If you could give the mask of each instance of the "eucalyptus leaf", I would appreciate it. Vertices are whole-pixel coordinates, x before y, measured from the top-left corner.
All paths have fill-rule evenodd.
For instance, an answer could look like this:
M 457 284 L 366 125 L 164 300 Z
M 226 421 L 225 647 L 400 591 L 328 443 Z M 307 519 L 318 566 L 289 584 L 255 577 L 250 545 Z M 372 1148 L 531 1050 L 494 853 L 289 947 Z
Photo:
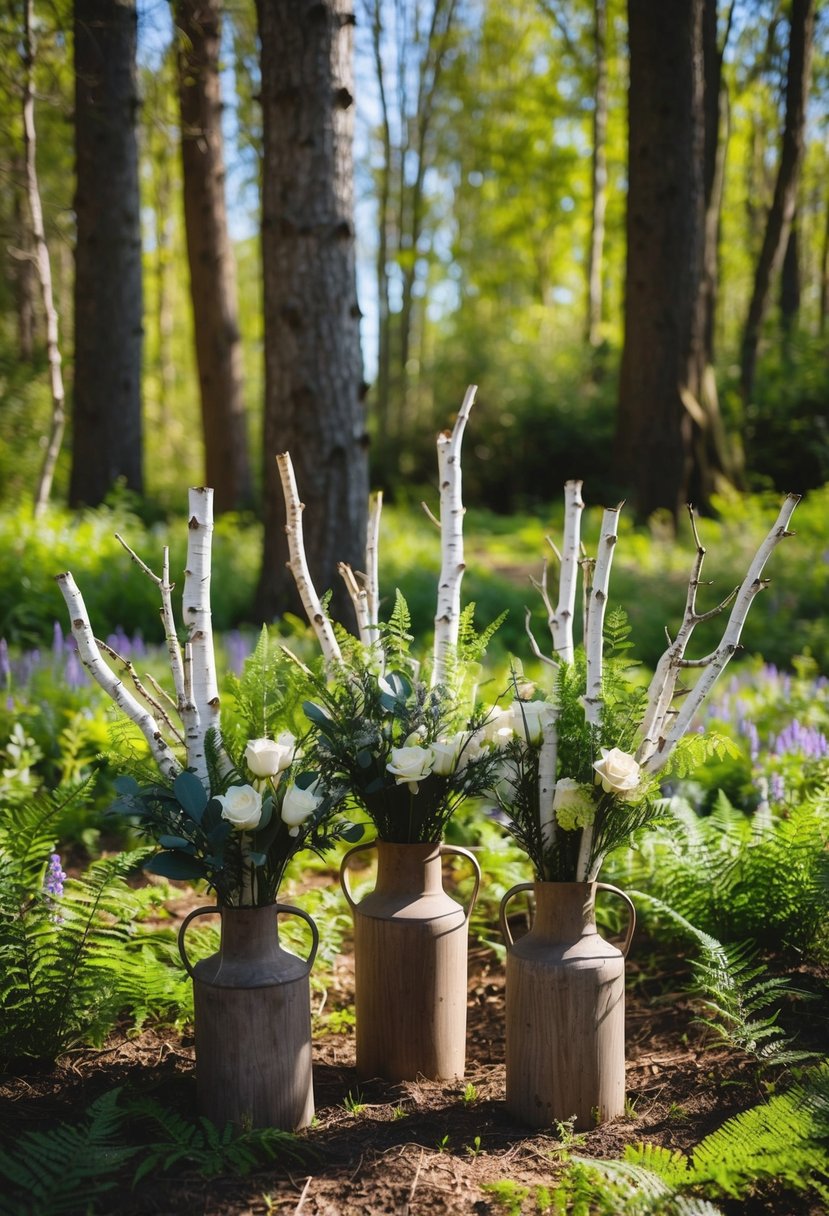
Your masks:
M 176 776 L 173 785 L 173 790 L 180 805 L 184 810 L 195 822 L 200 824 L 209 800 L 207 793 L 198 777 L 188 769 Z
M 202 879 L 206 877 L 205 867 L 201 861 L 185 853 L 177 851 L 169 851 L 156 854 L 145 863 L 143 867 L 146 871 L 176 880 Z
M 339 833 L 341 838 L 350 843 L 357 843 L 362 839 L 365 829 L 363 824 L 350 823 L 343 825 Z
M 195 846 L 188 839 L 178 836 L 165 834 L 158 837 L 158 843 L 163 849 L 180 850 L 189 853 L 193 852 Z
M 306 717 L 317 725 L 324 728 L 332 726 L 332 720 L 325 709 L 313 702 L 305 701 L 302 707 Z
M 131 775 L 120 775 L 115 778 L 114 785 L 119 794 L 128 795 L 137 795 L 141 793 L 141 788 L 136 780 Z

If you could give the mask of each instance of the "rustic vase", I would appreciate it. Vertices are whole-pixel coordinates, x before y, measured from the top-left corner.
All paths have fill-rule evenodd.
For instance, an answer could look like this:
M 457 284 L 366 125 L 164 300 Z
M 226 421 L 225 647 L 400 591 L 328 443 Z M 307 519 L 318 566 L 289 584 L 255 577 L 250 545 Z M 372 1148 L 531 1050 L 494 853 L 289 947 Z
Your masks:
M 194 986 L 196 1077 L 199 1111 L 221 1128 L 229 1122 L 241 1127 L 272 1127 L 290 1131 L 308 1125 L 314 1114 L 312 1075 L 309 973 L 318 947 L 318 932 L 311 918 L 301 909 L 283 903 L 258 907 L 197 908 L 186 917 L 179 932 L 179 951 Z M 221 919 L 220 951 L 191 966 L 185 947 L 185 932 L 195 917 L 219 912 Z M 313 936 L 310 956 L 304 960 L 279 946 L 277 915 L 283 913 L 300 916 L 308 925 Z
M 437 843 L 401 844 L 379 841 L 356 846 L 343 857 L 340 879 L 354 919 L 356 1041 L 356 1068 L 360 1079 L 379 1077 L 394 1082 L 419 1078 L 448 1079 L 463 1076 L 465 1065 L 468 923 L 480 886 L 480 869 L 474 856 L 467 850 Z M 466 910 L 443 890 L 442 858 L 453 854 L 465 857 L 473 867 L 476 883 Z M 376 887 L 358 903 L 353 898 L 348 879 L 349 862 L 358 852 L 377 847 Z
M 582 1131 L 623 1113 L 625 1100 L 624 995 L 624 962 L 635 927 L 635 908 L 625 893 L 605 883 L 536 882 L 518 884 L 504 895 L 500 908 L 501 929 L 507 944 L 506 983 L 506 1103 L 512 1117 L 531 1127 L 547 1127 L 574 1119 L 574 1127 Z M 621 950 L 601 937 L 595 923 L 596 890 L 611 891 L 627 903 L 630 920 Z M 505 911 L 511 899 L 524 889 L 535 892 L 535 913 L 529 933 L 514 942 Z

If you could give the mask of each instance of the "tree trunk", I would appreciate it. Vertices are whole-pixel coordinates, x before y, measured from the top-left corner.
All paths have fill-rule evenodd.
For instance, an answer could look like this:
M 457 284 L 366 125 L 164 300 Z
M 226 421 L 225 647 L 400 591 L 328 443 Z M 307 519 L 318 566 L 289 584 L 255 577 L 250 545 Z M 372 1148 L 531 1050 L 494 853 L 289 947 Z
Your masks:
M 339 561 L 363 568 L 369 491 L 354 247 L 352 146 L 354 114 L 352 74 L 353 17 L 350 0 L 258 0 L 264 147 L 262 244 L 265 316 L 264 505 L 264 554 L 256 607 L 264 620 L 299 605 L 287 562 L 286 516 L 275 456 L 290 451 L 300 496 L 306 506 L 303 524 L 309 568 L 318 592 L 333 588 L 332 613 L 346 624 L 353 625 L 353 609 L 336 567 Z
M 136 25 L 135 0 L 76 0 L 74 11 L 76 184 L 75 374 L 70 505 L 98 505 L 120 477 L 131 490 L 142 491 L 141 357 L 142 353 L 142 273 L 136 115 L 138 104 L 135 69 Z
M 687 423 L 690 430 L 691 462 L 687 497 L 702 509 L 707 509 L 714 492 L 725 484 L 739 481 L 739 461 L 731 451 L 720 412 L 715 371 L 714 335 L 719 281 L 719 248 L 729 114 L 728 89 L 723 77 L 722 66 L 733 13 L 732 3 L 722 46 L 718 42 L 718 0 L 703 0 L 702 45 L 704 79 L 703 100 L 704 144 L 703 162 L 704 204 L 701 271 L 692 330 L 686 388 L 698 410 L 691 409 Z
M 184 195 L 184 209 L 205 451 L 205 483 L 214 489 L 214 505 L 217 513 L 250 505 L 252 493 L 243 392 L 242 346 L 239 330 L 235 262 L 227 224 L 220 74 L 221 0 L 175 0 L 175 19 L 179 30 L 178 79 Z
M 35 256 L 25 200 L 24 188 L 14 188 L 14 214 L 13 219 L 16 236 L 17 254 L 14 264 L 13 277 L 17 326 L 17 350 L 20 362 L 31 363 L 34 358 L 37 303 L 37 278 L 35 266 Z M 25 175 L 25 164 L 16 167 L 15 178 L 23 179 Z
M 687 385 L 690 352 L 701 270 L 704 209 L 703 138 L 702 0 L 682 0 L 668 6 L 661 0 L 629 0 L 630 85 L 629 90 L 629 189 L 628 194 L 625 335 L 621 369 L 617 440 L 619 469 L 632 491 L 637 514 L 644 518 L 661 507 L 676 517 L 681 503 L 687 500 L 692 455 L 689 411 L 696 405 Z
M 780 160 L 772 204 L 768 214 L 762 247 L 756 268 L 753 291 L 744 328 L 741 353 L 740 390 L 744 405 L 749 403 L 753 391 L 760 334 L 767 307 L 772 279 L 779 270 L 784 256 L 795 211 L 797 190 L 804 147 L 806 108 L 810 79 L 814 21 L 814 0 L 791 0 L 789 51 L 786 86 L 786 111 Z
M 594 0 L 595 87 L 594 92 L 592 165 L 591 170 L 592 198 L 591 233 L 588 266 L 588 301 L 587 338 L 591 347 L 598 348 L 602 340 L 601 324 L 602 314 L 603 255 L 607 198 L 607 149 L 608 93 L 607 42 L 607 0 Z
M 790 339 L 795 328 L 801 300 L 801 283 L 797 217 L 795 216 L 792 222 L 781 267 L 780 294 L 780 317 L 784 348 L 788 351 Z

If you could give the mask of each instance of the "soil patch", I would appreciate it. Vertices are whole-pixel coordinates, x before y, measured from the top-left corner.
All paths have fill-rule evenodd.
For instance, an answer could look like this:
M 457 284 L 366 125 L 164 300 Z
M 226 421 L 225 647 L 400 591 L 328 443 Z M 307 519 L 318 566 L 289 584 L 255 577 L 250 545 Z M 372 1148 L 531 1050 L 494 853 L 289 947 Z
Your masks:
M 505 1212 L 488 1186 L 508 1180 L 527 1189 L 523 1212 L 538 1212 L 538 1188 L 553 1185 L 566 1153 L 600 1157 L 617 1157 L 628 1143 L 644 1141 L 686 1151 L 732 1115 L 761 1101 L 766 1094 L 751 1063 L 731 1052 L 705 1050 L 703 1030 L 693 1022 L 699 1010 L 682 991 L 683 963 L 655 967 L 641 941 L 636 952 L 648 965 L 629 959 L 627 1011 L 627 1087 L 630 1105 L 626 1116 L 575 1138 L 565 1129 L 538 1134 L 512 1123 L 504 1107 L 503 969 L 490 949 L 475 945 L 470 954 L 467 1075 L 462 1082 L 390 1085 L 379 1082 L 358 1085 L 354 1068 L 354 1037 L 346 1016 L 342 1033 L 332 1033 L 322 1016 L 314 1046 L 317 1119 L 298 1139 L 308 1155 L 299 1164 L 271 1165 L 247 1176 L 204 1179 L 184 1164 L 173 1177 L 152 1176 L 131 1187 L 138 1158 L 125 1167 L 117 1188 L 93 1209 L 106 1216 L 258 1216 L 269 1212 L 303 1216 L 452 1216 Z M 111 1036 L 104 1049 L 73 1052 L 55 1068 L 0 1078 L 0 1135 L 10 1149 L 23 1132 L 78 1119 L 95 1098 L 119 1086 L 131 1096 L 148 1095 L 189 1119 L 195 1118 L 195 1078 L 192 1037 L 169 1030 L 149 1029 L 132 1037 L 122 1029 Z M 721 1206 L 725 1212 L 762 1216 L 818 1216 L 823 1207 L 782 1198 Z M 789 1010 L 788 1027 L 801 1030 L 801 1046 L 825 1047 L 825 1027 L 806 1004 Z M 338 959 L 324 1013 L 350 1006 L 353 961 L 347 954 Z

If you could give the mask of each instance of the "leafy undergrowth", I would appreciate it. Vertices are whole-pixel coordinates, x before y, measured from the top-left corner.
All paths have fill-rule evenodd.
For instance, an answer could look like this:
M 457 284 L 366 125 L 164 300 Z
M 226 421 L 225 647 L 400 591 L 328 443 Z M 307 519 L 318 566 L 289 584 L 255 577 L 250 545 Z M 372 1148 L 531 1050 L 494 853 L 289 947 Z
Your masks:
M 504 1107 L 503 970 L 490 949 L 475 946 L 470 960 L 468 1066 L 465 1080 L 451 1084 L 357 1084 L 354 1068 L 351 956 L 336 957 L 324 1009 L 315 1019 L 316 1123 L 296 1137 L 251 1133 L 238 1138 L 212 1128 L 196 1115 L 192 1037 L 156 1028 L 132 1036 L 116 1031 L 102 1050 L 73 1051 L 54 1069 L 10 1075 L 0 1082 L 1 1173 L 0 1212 L 20 1216 L 86 1212 L 122 1216 L 299 1213 L 303 1216 L 362 1216 L 366 1213 L 423 1214 L 636 1213 L 745 1213 L 749 1216 L 813 1216 L 825 1211 L 827 1152 L 798 1129 L 811 1110 L 799 1089 L 785 1090 L 793 1074 L 758 1070 L 757 1062 L 730 1049 L 705 1049 L 706 1030 L 694 1020 L 700 1009 L 687 995 L 688 971 L 681 959 L 665 963 L 642 941 L 629 963 L 627 1112 L 624 1117 L 582 1135 L 563 1125 L 540 1135 L 513 1124 Z M 818 1002 L 795 1001 L 785 1012 L 787 1030 L 796 1034 L 799 1048 L 826 1050 L 826 1018 Z M 767 1129 L 773 1138 L 790 1131 L 790 1169 L 752 1167 L 748 1149 Z M 753 1119 L 728 1148 L 737 1116 Z M 822 977 L 806 972 L 796 977 L 802 989 L 818 983 Z M 828 1098 L 824 1072 L 812 1064 L 806 1076 L 824 1076 L 823 1115 Z M 589 1162 L 621 1159 L 620 1165 L 591 1170 Z M 761 1155 L 770 1162 L 768 1143 L 760 1141 Z

